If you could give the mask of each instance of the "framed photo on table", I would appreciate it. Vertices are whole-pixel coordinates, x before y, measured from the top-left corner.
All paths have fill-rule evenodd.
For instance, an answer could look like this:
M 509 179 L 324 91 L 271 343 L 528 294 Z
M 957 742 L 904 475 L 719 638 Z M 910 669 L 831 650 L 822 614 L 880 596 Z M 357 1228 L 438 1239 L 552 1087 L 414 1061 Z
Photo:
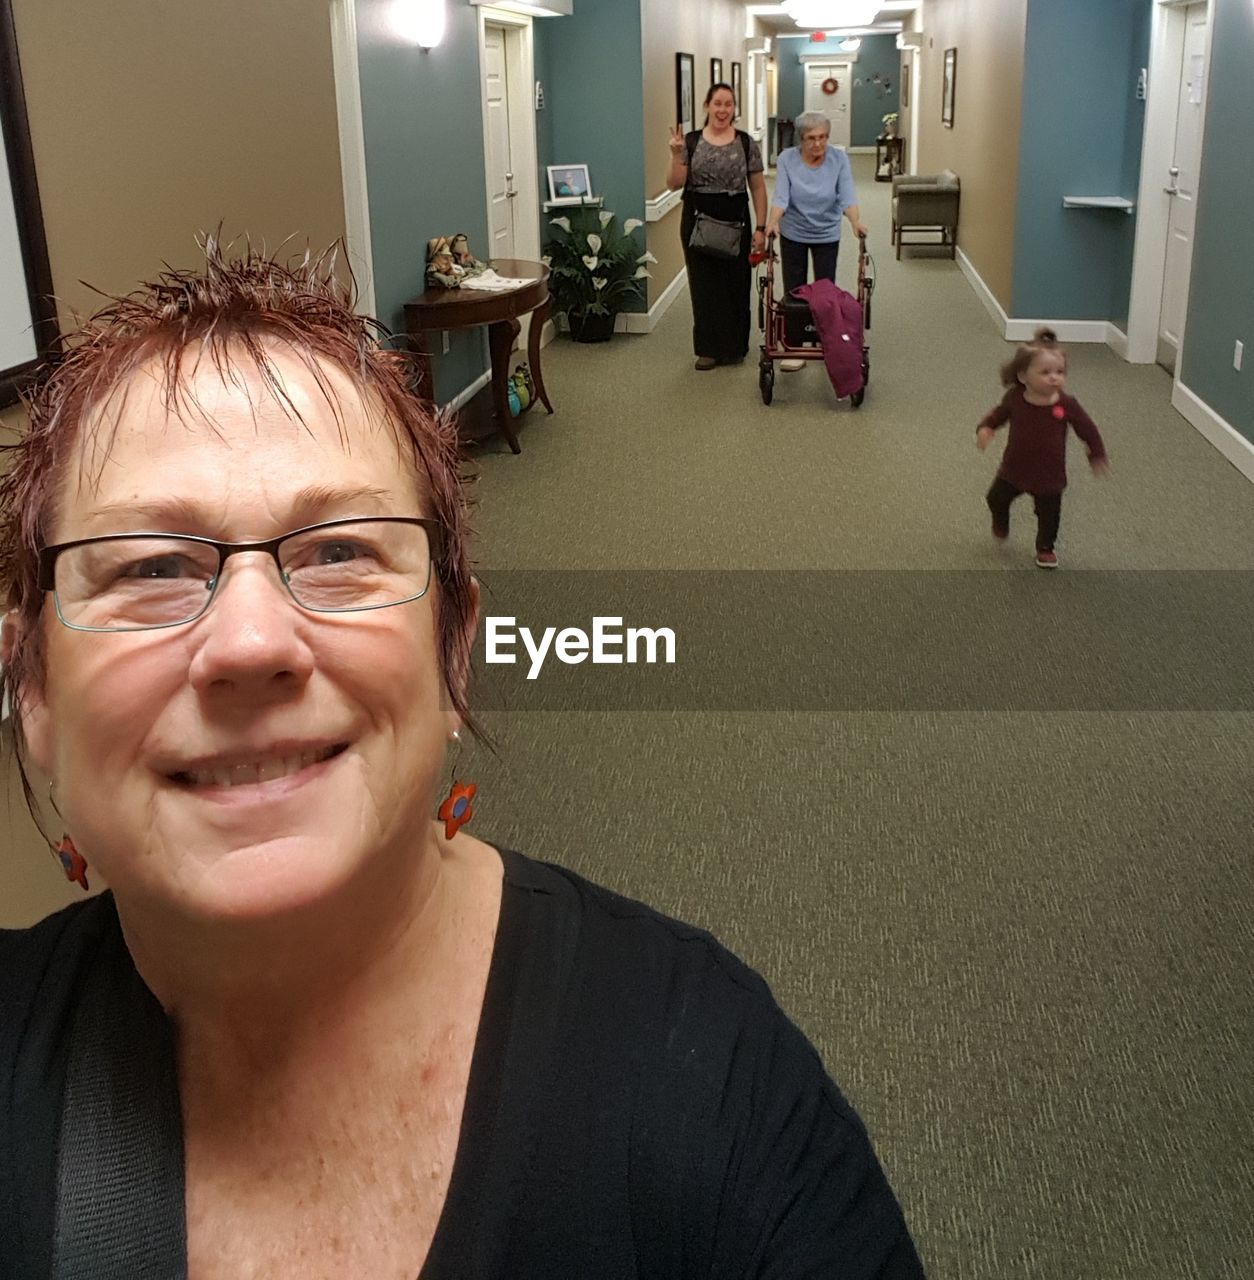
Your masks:
M 547 172 L 550 204 L 579 204 L 592 197 L 588 165 L 583 163 L 573 165 L 547 165 Z
M 731 83 L 735 105 L 735 117 L 739 118 L 742 113 L 741 90 L 742 83 L 741 78 L 741 63 L 734 60 L 731 64 Z
M 710 58 L 710 86 L 723 82 L 723 67 L 722 58 Z
M 676 119 L 681 133 L 687 134 L 695 128 L 695 62 L 694 55 L 680 52 L 676 54 L 676 86 L 677 100 Z
M 942 124 L 949 129 L 954 126 L 955 95 L 956 87 L 956 68 L 957 50 L 955 46 L 944 51 L 943 89 L 942 106 Z

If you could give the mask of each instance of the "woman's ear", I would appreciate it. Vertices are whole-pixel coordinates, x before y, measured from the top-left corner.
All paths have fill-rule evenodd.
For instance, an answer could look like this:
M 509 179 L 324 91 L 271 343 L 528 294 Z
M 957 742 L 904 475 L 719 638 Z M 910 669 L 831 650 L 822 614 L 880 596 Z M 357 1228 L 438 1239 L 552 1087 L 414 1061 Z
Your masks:
M 52 721 L 43 688 L 28 678 L 21 688 L 10 690 L 20 722 L 23 739 L 28 757 L 40 772 L 50 777 L 53 751 Z M 6 667 L 11 668 L 13 655 L 22 637 L 23 625 L 15 611 L 6 614 L 0 627 L 0 659 Z

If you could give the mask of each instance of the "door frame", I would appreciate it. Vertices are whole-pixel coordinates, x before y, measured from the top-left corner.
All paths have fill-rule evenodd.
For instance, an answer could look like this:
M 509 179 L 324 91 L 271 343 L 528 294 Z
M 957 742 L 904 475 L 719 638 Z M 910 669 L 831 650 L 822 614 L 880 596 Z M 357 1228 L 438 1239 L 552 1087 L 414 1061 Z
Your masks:
M 1153 6 L 1145 122 L 1142 147 L 1127 338 L 1125 357 L 1130 363 L 1156 363 L 1159 323 L 1166 268 L 1166 247 L 1170 215 L 1169 198 L 1164 198 L 1167 176 L 1162 170 L 1160 157 L 1174 149 L 1178 107 L 1179 77 L 1185 38 L 1185 10 L 1198 0 L 1150 0 Z M 1203 60 L 1203 78 L 1208 100 L 1215 0 L 1205 0 L 1207 10 Z M 1175 382 L 1179 381 L 1188 318 L 1186 309 L 1177 356 Z M 1208 103 L 1204 102 L 1198 158 L 1204 159 Z M 1191 260 L 1186 275 L 1186 293 L 1191 270 Z
M 485 211 L 490 226 L 491 213 L 487 201 L 491 185 L 487 168 L 489 155 L 485 33 L 488 25 L 504 28 L 507 74 L 511 85 L 510 102 L 510 146 L 516 192 L 514 221 L 516 257 L 537 262 L 541 256 L 540 233 L 540 200 L 536 130 L 533 22 L 532 16 L 478 5 L 477 35 L 481 98 L 481 120 L 484 133 L 484 183 Z M 519 86 L 519 93 L 513 92 L 513 85 Z
M 360 314 L 376 317 L 376 310 L 370 217 L 358 55 L 358 42 L 354 0 L 330 0 L 329 12 L 345 221 L 346 255 L 356 283 L 357 294 L 356 307 Z

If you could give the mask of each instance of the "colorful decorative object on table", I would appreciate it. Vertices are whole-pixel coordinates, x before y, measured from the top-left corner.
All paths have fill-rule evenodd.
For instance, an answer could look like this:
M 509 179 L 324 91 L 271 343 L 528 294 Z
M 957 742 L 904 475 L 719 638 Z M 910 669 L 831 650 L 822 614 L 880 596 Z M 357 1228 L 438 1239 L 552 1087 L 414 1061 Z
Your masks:
M 487 268 L 486 264 L 476 259 L 470 249 L 467 236 L 462 232 L 454 236 L 434 237 L 427 242 L 426 281 L 428 288 L 456 288 L 468 277 L 482 274 Z

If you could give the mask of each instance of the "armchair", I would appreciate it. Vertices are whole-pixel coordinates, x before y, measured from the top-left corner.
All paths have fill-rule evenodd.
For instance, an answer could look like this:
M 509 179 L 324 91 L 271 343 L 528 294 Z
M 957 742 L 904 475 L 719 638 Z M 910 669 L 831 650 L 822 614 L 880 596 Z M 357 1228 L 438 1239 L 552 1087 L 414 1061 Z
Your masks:
M 960 179 L 951 170 L 944 170 L 941 174 L 932 176 L 904 175 L 894 177 L 892 181 L 892 238 L 896 248 L 896 257 L 900 259 L 902 245 L 939 244 L 950 249 L 950 258 L 955 257 L 960 197 Z M 904 240 L 905 231 L 934 233 L 939 232 L 940 240 Z

